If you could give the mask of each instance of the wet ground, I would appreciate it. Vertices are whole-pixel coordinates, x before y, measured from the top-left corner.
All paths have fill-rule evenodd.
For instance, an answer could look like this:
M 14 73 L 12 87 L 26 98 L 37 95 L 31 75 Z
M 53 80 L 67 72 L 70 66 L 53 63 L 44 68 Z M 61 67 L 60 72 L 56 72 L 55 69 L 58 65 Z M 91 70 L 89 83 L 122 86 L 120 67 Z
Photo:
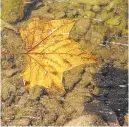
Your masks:
M 108 0 L 98 3 L 95 0 L 92 4 L 88 3 L 80 3 L 78 1 L 71 0 L 71 3 L 65 2 L 59 2 L 52 0 L 47 0 L 45 1 L 29 1 L 26 5 L 25 15 L 18 22 L 8 23 L 10 21 L 3 21 L 3 28 L 1 33 L 2 37 L 2 86 L 2 104 L 2 125 L 24 126 L 33 125 L 41 126 L 60 125 L 84 125 L 95 126 L 100 125 L 104 126 L 108 125 L 113 126 L 117 125 L 126 126 L 128 125 L 128 69 L 127 61 L 128 63 L 127 28 L 127 18 L 126 11 L 127 5 L 126 1 L 114 1 L 114 3 Z M 92 54 L 96 56 L 98 61 L 97 64 L 86 65 L 77 67 L 65 72 L 63 83 L 66 90 L 67 91 L 65 95 L 60 95 L 56 93 L 47 92 L 45 88 L 37 86 L 27 91 L 25 88 L 21 74 L 25 70 L 26 63 L 24 56 L 19 53 L 24 52 L 25 46 L 18 32 L 19 28 L 23 27 L 35 17 L 45 20 L 65 18 L 71 18 L 77 20 L 70 33 L 70 37 L 78 42 L 83 48 L 92 52 Z M 125 9 L 125 13 L 122 9 L 117 9 L 121 7 Z M 114 16 L 117 17 L 118 21 L 114 20 Z M 117 6 L 112 6 L 113 3 Z

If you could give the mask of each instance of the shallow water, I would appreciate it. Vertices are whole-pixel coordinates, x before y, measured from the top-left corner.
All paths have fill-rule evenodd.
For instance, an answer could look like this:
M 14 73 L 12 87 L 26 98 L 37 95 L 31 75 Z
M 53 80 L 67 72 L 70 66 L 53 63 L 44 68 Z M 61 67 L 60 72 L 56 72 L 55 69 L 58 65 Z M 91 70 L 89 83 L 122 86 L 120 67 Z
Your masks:
M 75 124 L 70 122 L 78 117 L 76 125 L 91 125 L 95 126 L 100 125 L 110 125 L 108 126 L 117 125 L 127 125 L 128 101 L 127 102 L 128 84 L 127 76 L 128 74 L 128 67 L 127 63 L 128 59 L 127 55 L 128 51 L 127 40 L 128 42 L 127 33 L 127 1 L 118 0 L 112 0 L 114 1 L 107 0 L 101 1 L 94 0 L 93 2 L 80 0 L 61 1 L 57 0 L 47 0 L 41 1 L 28 2 L 24 1 L 26 3 L 24 16 L 15 15 L 11 12 L 14 17 L 15 18 L 7 20 L 7 18 L 2 17 L 3 24 L 2 25 L 2 41 L 1 45 L 2 55 L 2 116 L 2 125 L 25 126 L 31 125 L 33 126 L 37 125 L 42 126 L 59 125 L 57 126 Z M 85 49 L 93 54 L 93 56 L 97 57 L 97 63 L 83 66 L 76 67 L 64 73 L 63 78 L 63 82 L 66 93 L 62 95 L 51 91 L 48 91 L 42 87 L 36 86 L 28 91 L 24 85 L 23 79 L 21 75 L 26 69 L 27 61 L 22 53 L 26 51 L 25 45 L 19 33 L 19 29 L 24 27 L 34 19 L 32 18 L 37 18 L 46 21 L 58 19 L 64 19 L 69 18 L 77 21 L 70 32 L 69 37 L 81 45 L 83 49 Z M 85 123 L 82 119 L 89 118 L 89 120 Z M 3 11 L 7 12 L 6 6 L 3 6 Z M 85 115 L 85 117 L 80 120 L 80 116 Z M 7 0 L 4 4 L 8 5 Z M 20 11 L 18 9 L 13 11 Z M 12 8 L 14 7 L 10 6 L 8 7 Z M 82 123 L 78 122 L 82 120 Z

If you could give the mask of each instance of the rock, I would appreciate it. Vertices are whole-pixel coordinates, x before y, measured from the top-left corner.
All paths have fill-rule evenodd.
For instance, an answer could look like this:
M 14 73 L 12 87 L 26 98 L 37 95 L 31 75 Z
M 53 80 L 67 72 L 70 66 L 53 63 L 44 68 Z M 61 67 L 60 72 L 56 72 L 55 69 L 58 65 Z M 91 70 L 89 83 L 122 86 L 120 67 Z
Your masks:
M 15 31 L 15 33 L 18 33 L 18 29 L 13 25 L 12 25 L 1 19 L 1 30 L 2 32 L 5 28 Z
M 13 120 L 10 124 L 9 122 L 9 126 L 29 126 L 30 124 L 30 120 L 27 118 L 19 118 L 21 119 L 17 119 Z
M 102 102 L 96 101 L 94 99 L 94 101 L 90 103 L 86 103 L 85 106 L 85 112 L 89 113 L 93 113 L 98 115 L 102 117 L 103 119 L 104 117 L 104 120 L 109 124 L 107 125 L 114 126 L 119 126 L 119 121 L 118 123 L 117 117 L 115 113 L 112 109 Z
M 93 114 L 89 114 L 87 115 L 83 115 L 77 118 L 72 120 L 66 124 L 64 125 L 67 126 L 106 126 L 107 124 L 101 119 L 99 119 L 101 118 Z
M 108 11 L 109 11 L 114 8 L 116 2 L 114 1 L 116 0 L 114 0 L 110 2 L 111 3 L 104 8 Z
M 69 94 L 69 96 L 68 94 L 66 100 L 64 101 L 68 102 L 64 104 L 67 105 L 69 109 L 70 106 L 80 115 L 83 113 L 84 109 L 85 99 L 86 97 L 83 95 L 79 95 L 78 93 L 73 93 L 73 92 Z M 69 105 L 69 106 L 68 106 L 68 105 Z
M 25 66 L 26 61 L 24 59 L 24 55 L 20 54 L 25 52 L 24 48 L 25 50 L 25 43 L 22 42 L 22 40 L 19 35 L 15 33 L 15 32 L 11 30 L 5 29 L 2 33 L 2 50 L 4 50 L 8 53 L 4 54 L 3 52 L 2 57 L 2 69 L 6 69 L 4 70 L 10 69 L 7 71 L 10 71 L 10 75 L 12 73 L 13 75 L 13 72 L 17 72 L 19 73 L 21 69 L 23 69 L 24 64 Z
M 63 115 L 59 116 L 59 117 L 56 122 L 58 126 L 59 125 L 60 126 L 64 124 L 67 120 L 67 119 L 66 115 Z
M 103 10 L 98 14 L 97 14 L 96 18 L 101 20 L 104 21 L 108 19 L 109 17 L 110 19 L 110 16 L 108 12 L 104 10 Z
M 89 91 L 92 91 L 92 87 L 91 89 L 89 88 L 83 88 L 85 87 L 80 85 L 82 84 L 77 84 L 72 91 L 73 92 L 69 92 L 66 97 L 65 100 L 65 105 L 69 107 L 68 108 L 71 106 L 80 116 L 84 111 L 85 106 L 85 102 L 89 100 L 91 98 L 92 98 L 91 92 Z
M 128 117 L 129 119 L 128 115 L 129 115 L 127 112 L 126 115 L 124 117 L 124 126 L 128 126 Z
M 90 11 L 92 8 L 92 6 L 87 4 L 85 9 L 86 11 Z
M 101 10 L 100 6 L 94 5 L 93 7 L 93 11 L 98 12 Z
M 6 100 L 10 98 L 11 94 L 11 93 L 15 93 L 16 91 L 16 86 L 10 83 L 11 82 L 7 79 L 3 79 L 2 82 L 2 92 L 1 90 L 2 94 L 2 100 Z
M 6 124 L 15 118 L 15 110 L 13 106 L 6 107 L 2 105 L 2 113 L 1 111 L 2 120 L 4 123 L 4 124 L 8 125 Z
M 33 10 L 31 14 L 31 18 L 37 17 L 35 18 L 39 17 L 42 18 L 46 18 L 50 19 L 48 18 L 53 19 L 54 17 L 54 15 L 50 13 L 47 12 L 51 9 L 49 6 L 44 6 L 42 7 L 37 10 Z
M 62 18 L 66 15 L 65 14 L 63 11 L 58 13 L 55 15 L 55 19 L 56 18 L 59 19 L 57 18 Z
M 23 96 L 22 96 L 18 102 L 18 104 L 17 102 L 18 107 L 25 107 L 26 103 L 28 102 L 29 104 L 29 95 L 27 94 Z
M 2 11 L 1 9 L 2 13 L 1 12 L 2 15 L 1 16 L 4 21 L 12 23 L 16 22 L 20 20 L 24 17 L 24 4 L 22 0 L 3 0 L 2 3 Z
M 86 11 L 85 13 L 88 18 L 93 18 L 95 15 L 95 13 L 91 11 Z
M 16 119 L 25 118 L 36 119 L 38 117 L 39 118 L 41 114 L 40 114 L 41 112 L 42 114 L 42 108 L 41 110 L 40 108 L 40 113 L 38 111 L 39 111 L 38 106 L 38 102 L 36 99 L 35 101 L 29 98 L 28 94 L 24 94 L 24 96 L 21 96 L 21 97 L 17 103 L 15 107 L 17 112 L 16 111 L 15 118 Z
M 86 67 L 80 68 L 81 67 L 76 68 L 71 70 L 71 72 L 73 71 L 73 73 L 69 73 L 71 74 L 69 75 L 65 75 L 68 76 L 65 80 L 65 84 L 67 84 L 68 86 L 67 85 L 67 90 L 66 94 L 67 92 L 65 99 L 65 104 L 67 108 L 67 104 L 69 108 L 71 106 L 77 113 L 81 115 L 82 114 L 84 110 L 85 102 L 88 101 L 92 100 L 92 94 L 96 95 L 97 96 L 99 92 L 99 89 L 94 85 L 97 85 L 93 82 L 92 81 L 92 73 L 94 74 L 97 69 L 91 69 L 93 68 L 97 68 L 91 64 L 92 65 L 86 65 Z M 68 84 L 72 83 L 73 85 L 70 85 Z M 73 80 L 72 82 L 70 80 L 72 79 Z M 78 70 L 78 71 L 76 70 L 77 68 Z M 72 75 L 72 77 L 69 76 Z M 76 81 L 78 82 L 73 82 Z M 85 72 L 84 69 L 85 68 Z
M 57 115 L 60 111 L 61 106 L 60 105 L 58 100 L 49 98 L 48 96 L 43 96 L 40 100 L 40 102 L 43 106 L 45 109 L 44 114 L 41 115 L 45 116 L 43 118 L 42 125 L 46 126 L 50 125 L 49 126 L 55 123 L 53 122 L 56 121 L 57 117 Z
M 43 6 L 43 4 L 42 0 L 37 0 L 37 3 L 36 0 L 35 1 L 35 3 L 36 3 L 34 7 L 35 10 L 36 8 L 36 10 Z
M 32 11 L 31 18 L 38 18 L 36 17 L 47 19 L 45 20 L 50 20 L 54 19 L 54 14 L 46 12 L 41 12 L 43 11 L 39 9 L 39 10 Z M 44 10 L 44 9 L 43 8 L 43 10 Z M 46 11 L 46 10 L 45 9 L 45 11 Z
M 22 41 L 21 37 L 16 33 L 14 32 L 16 31 L 9 30 L 7 29 L 3 31 L 2 36 L 2 46 L 7 49 L 8 52 L 9 50 L 9 53 L 15 55 L 15 54 L 16 53 L 20 53 L 19 54 L 24 52 L 25 45 Z M 14 54 L 14 50 L 15 52 Z
M 79 7 L 78 12 L 81 16 L 85 16 L 85 12 L 81 7 L 80 9 Z
M 75 24 L 70 33 L 70 38 L 77 40 L 81 39 L 85 34 L 87 31 L 90 25 L 90 20 L 88 19 L 82 18 L 78 20 Z
M 92 92 L 92 93 L 94 96 L 98 96 L 100 92 L 100 89 L 96 87 Z
M 115 18 L 111 18 L 105 22 L 107 23 L 105 24 L 111 25 L 115 26 L 113 25 L 118 26 L 120 23 L 120 17 L 113 17 Z
M 25 87 L 26 86 L 20 86 L 20 87 L 17 91 L 17 95 L 19 96 L 23 96 L 23 94 L 27 93 L 27 91 Z
M 76 32 L 81 35 L 83 35 L 86 31 L 88 28 L 90 24 L 90 21 L 86 19 L 83 18 L 79 20 L 76 24 Z
M 43 96 L 45 97 L 41 98 L 40 103 L 44 105 L 49 112 L 53 112 L 53 113 L 57 111 L 57 107 L 58 108 L 60 104 L 59 104 L 58 100 L 49 98 L 48 96 Z
M 74 18 L 76 16 L 77 12 L 77 10 L 73 10 L 65 14 L 70 18 Z
M 18 69 L 16 68 L 14 69 L 8 69 L 3 72 L 7 77 L 11 77 L 17 73 L 18 71 Z
M 29 95 L 31 99 L 37 99 L 41 96 L 44 95 L 48 94 L 47 93 L 44 87 L 40 86 L 36 86 L 29 89 Z
M 61 1 L 55 0 L 53 4 L 52 5 L 49 1 L 49 5 L 53 11 L 57 11 L 57 9 L 59 13 L 59 10 L 65 12 L 65 11 L 67 7 L 68 5 L 69 7 L 69 2 L 65 0 Z
M 79 66 L 79 67 L 74 68 L 68 71 L 64 72 L 63 83 L 64 81 L 64 86 L 66 90 L 72 90 L 75 84 L 79 82 L 84 71 L 84 67 L 83 66 Z
M 92 0 L 92 2 L 89 0 L 84 0 L 86 1 L 82 0 L 70 0 L 70 3 L 79 4 L 93 5 L 104 5 L 110 2 L 107 0 L 102 1 L 100 0 Z

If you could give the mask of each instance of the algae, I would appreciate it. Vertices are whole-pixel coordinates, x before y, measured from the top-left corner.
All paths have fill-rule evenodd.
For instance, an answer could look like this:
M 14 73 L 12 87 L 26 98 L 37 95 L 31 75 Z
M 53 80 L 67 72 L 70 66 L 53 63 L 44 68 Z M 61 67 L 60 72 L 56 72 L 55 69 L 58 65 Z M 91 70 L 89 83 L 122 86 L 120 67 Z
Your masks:
M 4 21 L 9 22 L 11 23 L 16 22 L 20 20 L 24 17 L 24 4 L 22 0 L 2 0 L 2 11 L 1 9 L 2 15 L 1 16 Z
M 91 11 L 86 11 L 85 13 L 87 17 L 92 18 L 95 16 L 95 13 Z
M 65 95 L 57 95 L 48 91 L 43 88 L 38 87 L 33 89 L 28 93 L 24 87 L 24 83 L 22 79 L 19 75 L 24 69 L 25 64 L 23 64 L 25 60 L 22 55 L 14 55 L 14 49 L 16 54 L 24 52 L 24 44 L 18 34 L 12 27 L 14 26 L 3 28 L 2 33 L 2 53 L 4 50 L 5 54 L 2 54 L 2 99 L 2 125 L 14 125 L 12 126 L 20 125 L 29 126 L 27 125 L 38 126 L 61 126 L 66 125 L 70 121 L 75 119 L 77 123 L 81 122 L 76 120 L 80 118 L 80 116 L 86 115 L 88 112 L 88 108 L 85 107 L 88 103 L 90 108 L 94 104 L 98 104 L 98 97 L 103 103 L 107 103 L 113 108 L 106 111 L 111 111 L 112 115 L 108 116 L 112 118 L 115 113 L 113 112 L 118 110 L 116 99 L 114 104 L 111 100 L 113 96 L 119 95 L 120 100 L 118 105 L 123 111 L 126 106 L 125 100 L 121 101 L 122 95 L 126 99 L 128 98 L 125 94 L 126 89 L 123 88 L 119 89 L 102 88 L 106 86 L 123 84 L 123 85 L 127 84 L 125 71 L 118 71 L 118 68 L 122 70 L 127 70 L 128 67 L 127 62 L 128 50 L 126 46 L 127 42 L 128 41 L 123 39 L 128 34 L 127 25 L 127 1 L 119 0 L 115 0 L 111 1 L 107 0 L 93 0 L 92 2 L 89 0 L 86 1 L 82 0 L 59 1 L 57 0 L 44 0 L 41 4 L 35 8 L 31 13 L 29 20 L 25 20 L 17 24 L 18 28 L 23 26 L 34 17 L 38 18 L 42 18 L 45 20 L 65 18 L 76 18 L 76 22 L 70 33 L 70 38 L 76 40 L 81 44 L 83 49 L 91 50 L 92 54 L 97 56 L 98 63 L 94 65 L 87 66 L 74 68 L 73 70 L 70 70 L 64 74 L 63 80 L 66 91 Z M 20 1 L 20 0 L 13 5 L 14 9 L 10 12 L 7 8 L 13 9 L 12 8 L 11 4 L 10 7 L 5 4 L 2 8 L 3 18 L 6 13 L 7 17 L 3 20 L 7 22 L 15 22 L 23 18 L 24 12 L 24 4 L 19 5 Z M 82 121 L 91 126 L 98 125 L 105 125 L 110 124 L 108 120 L 103 120 L 100 116 L 96 117 L 97 116 L 90 114 L 86 116 L 86 120 Z M 126 45 L 120 45 L 108 43 L 100 46 L 105 40 L 110 41 L 119 42 Z M 103 71 L 103 66 L 107 63 L 112 64 L 115 69 L 109 68 Z M 92 77 L 97 74 L 98 78 L 96 80 Z M 124 119 L 127 126 L 127 114 Z M 121 38 L 117 36 L 121 36 L 122 40 L 115 38 Z M 8 1 L 3 0 L 2 4 Z M 4 8 L 8 13 L 3 12 Z M 93 110 L 98 110 L 97 106 Z M 17 0 L 11 0 L 8 2 L 15 1 Z M 19 6 L 15 7 L 17 3 Z M 18 12 L 16 13 L 10 14 L 13 12 Z M 6 54 L 7 50 L 10 52 Z M 106 114 L 105 111 L 102 116 Z M 86 122 L 88 118 L 89 122 Z M 12 16 L 10 19 L 10 15 Z M 100 107 L 104 107 L 100 105 Z M 112 123 L 114 124 L 114 120 Z
M 101 119 L 103 118 L 99 118 L 97 115 L 93 114 L 86 114 L 88 115 L 83 115 L 77 118 L 72 120 L 65 125 L 66 126 L 99 126 L 97 125 L 102 126 L 106 126 L 107 124 Z

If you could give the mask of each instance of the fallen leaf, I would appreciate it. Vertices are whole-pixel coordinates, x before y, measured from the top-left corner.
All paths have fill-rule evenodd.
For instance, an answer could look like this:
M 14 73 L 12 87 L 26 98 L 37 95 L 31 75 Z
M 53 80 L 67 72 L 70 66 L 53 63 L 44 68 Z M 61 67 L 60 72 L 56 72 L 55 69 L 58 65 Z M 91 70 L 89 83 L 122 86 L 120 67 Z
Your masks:
M 85 51 L 81 48 L 80 44 L 71 39 L 69 39 L 69 33 L 72 28 L 74 24 L 74 21 L 69 19 L 63 19 L 57 20 L 45 21 L 37 19 L 34 19 L 27 27 L 20 30 L 21 36 L 24 41 L 26 44 L 26 51 L 25 56 L 27 60 L 27 64 L 28 64 L 24 73 L 23 72 L 23 77 L 26 84 L 29 86 L 28 89 L 36 85 L 43 86 L 46 88 L 57 91 L 64 92 L 65 90 L 62 83 L 62 78 L 64 71 L 66 71 L 76 66 L 78 66 L 84 64 L 96 63 L 95 57 L 90 54 L 90 53 Z

